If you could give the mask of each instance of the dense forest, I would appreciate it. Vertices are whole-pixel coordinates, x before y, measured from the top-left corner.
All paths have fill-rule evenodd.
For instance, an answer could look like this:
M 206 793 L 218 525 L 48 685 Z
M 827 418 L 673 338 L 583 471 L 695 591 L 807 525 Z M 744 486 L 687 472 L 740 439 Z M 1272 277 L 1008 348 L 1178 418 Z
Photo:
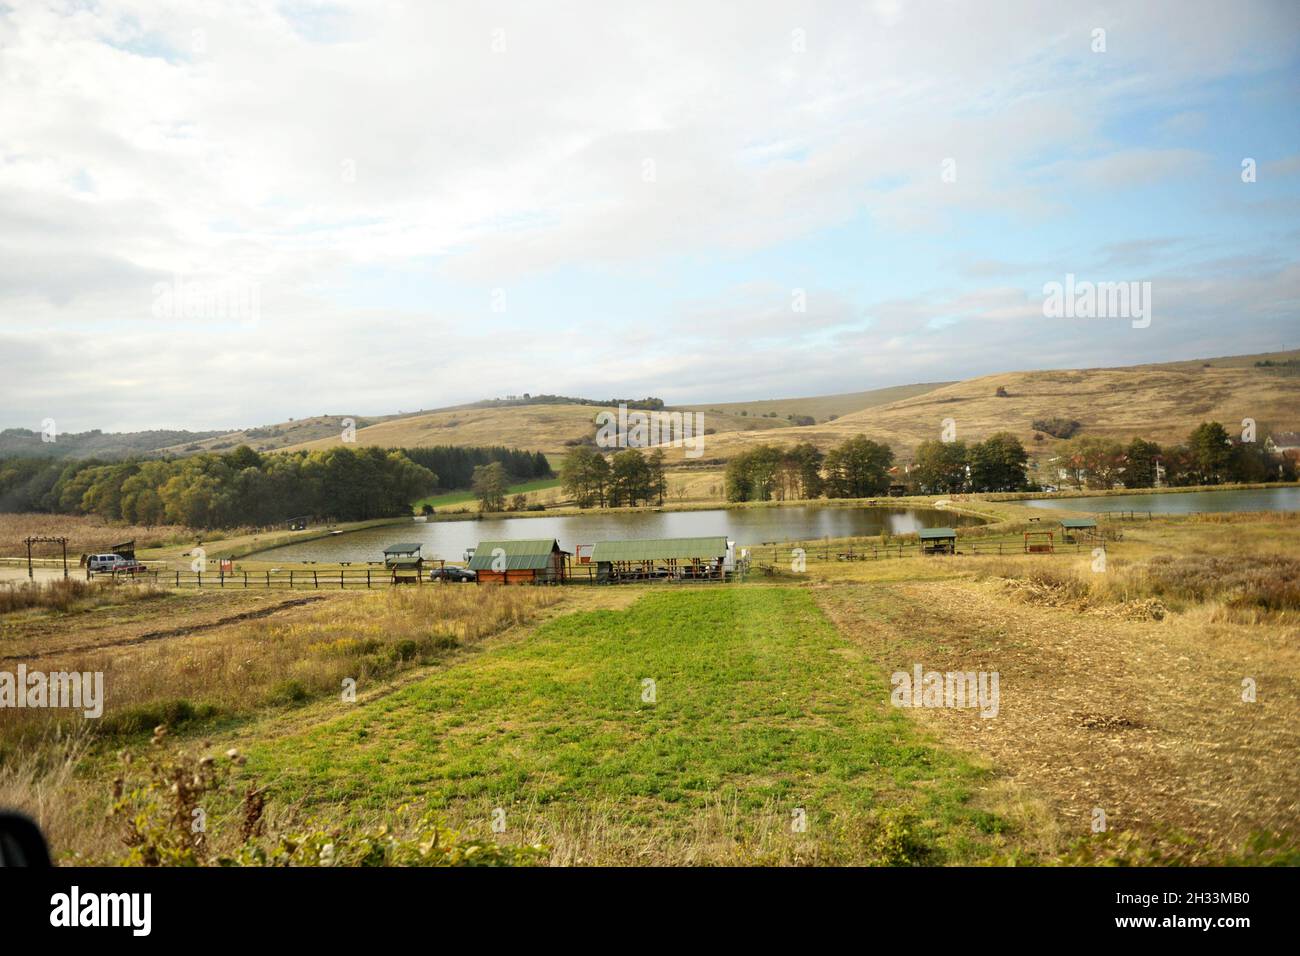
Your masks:
M 0 458 L 0 511 L 90 514 L 140 525 L 178 524 L 201 529 L 274 525 L 294 516 L 305 515 L 351 521 L 411 514 L 412 502 L 439 488 L 468 488 L 476 465 L 497 462 L 514 478 L 527 479 L 550 473 L 544 456 L 503 448 L 435 448 L 402 450 L 343 446 L 318 451 L 261 454 L 245 446 L 224 454 L 208 453 L 173 459 L 134 458 L 120 461 L 90 459 L 69 461 L 40 458 Z
M 546 457 L 542 452 L 531 452 L 504 447 L 435 446 L 402 449 L 409 459 L 437 474 L 439 490 L 459 490 L 471 488 L 475 468 L 495 462 L 500 463 L 508 480 L 512 482 L 524 482 L 552 477 L 553 473 Z

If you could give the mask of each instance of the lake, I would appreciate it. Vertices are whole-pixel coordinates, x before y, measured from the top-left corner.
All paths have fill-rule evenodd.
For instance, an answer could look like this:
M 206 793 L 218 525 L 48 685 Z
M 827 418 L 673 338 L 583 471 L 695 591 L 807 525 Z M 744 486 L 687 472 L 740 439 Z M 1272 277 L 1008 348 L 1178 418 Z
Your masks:
M 1243 489 L 1216 491 L 1173 492 L 1051 499 L 1033 499 L 1020 502 L 1032 507 L 1092 512 L 1132 511 L 1171 514 L 1182 514 L 1194 512 L 1275 511 L 1300 511 L 1300 486 L 1294 487 L 1263 489 Z
M 726 536 L 743 546 L 773 542 L 806 541 L 828 537 L 875 536 L 886 530 L 893 535 L 914 532 L 924 527 L 955 527 L 981 523 L 977 518 L 929 509 L 792 506 L 782 507 L 665 512 L 599 513 L 567 516 L 408 523 L 368 529 L 286 545 L 249 556 L 261 560 L 293 562 L 314 561 L 322 563 L 380 561 L 384 547 L 397 542 L 419 541 L 425 557 L 461 561 L 466 549 L 474 547 L 482 540 L 557 538 L 564 549 L 573 552 L 575 544 L 633 538 Z

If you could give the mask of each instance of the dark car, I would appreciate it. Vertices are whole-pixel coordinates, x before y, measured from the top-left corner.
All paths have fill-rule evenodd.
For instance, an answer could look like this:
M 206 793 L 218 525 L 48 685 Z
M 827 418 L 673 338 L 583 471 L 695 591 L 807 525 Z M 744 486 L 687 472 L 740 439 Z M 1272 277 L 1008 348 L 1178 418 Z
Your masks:
M 464 582 L 472 582 L 476 580 L 476 571 L 455 567 L 433 568 L 429 573 L 429 581 L 446 581 L 455 583 Z

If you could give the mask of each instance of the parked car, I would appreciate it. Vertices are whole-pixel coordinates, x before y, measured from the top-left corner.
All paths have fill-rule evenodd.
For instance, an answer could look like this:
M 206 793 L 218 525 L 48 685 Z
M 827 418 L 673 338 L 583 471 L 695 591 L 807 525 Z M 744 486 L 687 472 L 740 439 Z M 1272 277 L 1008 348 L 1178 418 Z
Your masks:
M 472 582 L 476 580 L 476 571 L 455 567 L 441 567 L 432 569 L 429 573 L 429 581 L 446 581 L 455 583 L 464 582 Z
M 116 553 L 90 554 L 87 559 L 87 568 L 92 573 L 138 573 L 145 570 L 145 565 L 137 561 Z

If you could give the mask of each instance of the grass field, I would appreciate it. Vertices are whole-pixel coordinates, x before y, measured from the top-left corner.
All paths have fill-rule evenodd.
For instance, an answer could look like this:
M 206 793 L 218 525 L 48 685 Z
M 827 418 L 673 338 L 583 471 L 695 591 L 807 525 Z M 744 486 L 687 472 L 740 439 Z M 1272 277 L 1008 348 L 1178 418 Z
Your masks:
M 778 568 L 736 586 L 495 589 L 450 586 L 378 592 L 165 592 L 20 608 L 0 615 L 0 656 L 38 668 L 104 671 L 108 698 L 101 721 L 79 721 L 62 712 L 11 712 L 0 727 L 0 801 L 36 813 L 65 859 L 125 860 L 120 821 L 104 816 L 116 778 L 138 791 L 144 766 L 236 750 L 229 788 L 204 797 L 214 820 L 239 820 L 249 787 L 266 800 L 263 841 L 305 829 L 352 839 L 371 832 L 422 833 L 415 821 L 430 814 L 486 847 L 541 848 L 541 863 L 804 863 L 1295 862 L 1300 841 L 1300 738 L 1300 517 L 1274 514 L 1179 517 L 1125 523 L 1100 575 L 1089 554 L 809 561 L 806 574 Z M 920 663 L 925 669 L 999 672 L 1002 702 L 995 720 L 968 709 L 890 707 L 890 675 Z M 1003 522 L 970 535 L 993 538 L 1028 510 L 1013 503 L 971 503 Z M 233 824 L 212 828 L 211 849 L 233 853 L 246 836 Z M 343 679 L 356 679 L 356 702 L 339 699 Z M 1091 830 L 1098 809 L 1109 821 L 1106 833 Z M 1242 700 L 1247 677 L 1258 698 Z
M 439 509 L 456 505 L 477 503 L 473 491 L 458 491 L 424 498 L 415 502 L 413 508 L 417 513 L 426 505 Z M 508 489 L 508 495 L 527 494 L 559 488 L 561 480 L 556 479 L 541 479 L 533 481 L 513 484 Z

